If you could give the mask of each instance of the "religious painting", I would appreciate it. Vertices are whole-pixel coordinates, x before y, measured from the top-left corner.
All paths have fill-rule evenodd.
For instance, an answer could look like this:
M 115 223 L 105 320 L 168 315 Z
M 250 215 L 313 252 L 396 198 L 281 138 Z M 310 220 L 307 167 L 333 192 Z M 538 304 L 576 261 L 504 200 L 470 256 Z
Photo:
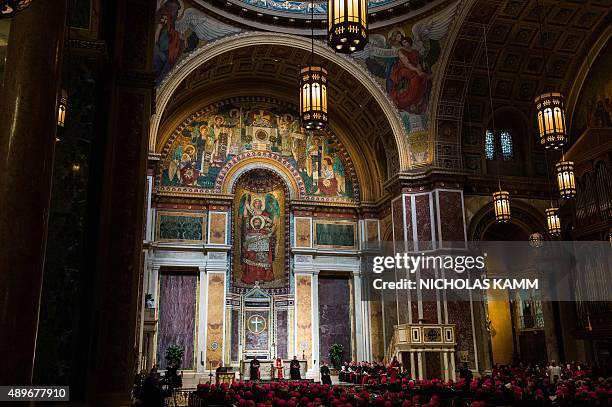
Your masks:
M 188 212 L 159 212 L 157 216 L 156 235 L 156 240 L 162 242 L 177 242 L 200 243 L 204 242 L 204 231 L 206 220 L 205 215 Z
M 378 242 L 379 238 L 378 233 L 378 220 L 372 219 L 366 219 L 365 222 L 366 242 Z
M 312 239 L 311 232 L 312 222 L 311 218 L 305 217 L 294 217 L 295 239 L 295 247 L 302 248 L 307 247 L 312 247 Z
M 346 249 L 356 249 L 356 222 L 336 221 L 325 221 L 317 220 L 315 223 L 315 246 L 321 248 Z
M 261 289 L 282 289 L 286 288 L 285 259 L 285 191 L 280 178 L 274 176 L 264 171 L 246 174 L 246 179 L 241 179 L 235 191 L 234 206 L 234 242 L 233 265 L 233 286 L 244 289 L 252 287 L 257 283 Z
M 370 34 L 368 43 L 363 50 L 352 55 L 376 78 L 381 86 L 386 89 L 387 93 L 399 111 L 402 121 L 407 133 L 429 131 L 429 112 L 434 77 L 444 44 L 446 35 L 455 15 L 456 7 L 451 5 L 439 13 L 421 20 L 413 24 L 409 22 L 376 31 Z M 416 165 L 430 161 L 422 152 L 411 162 Z
M 573 126 L 574 130 L 573 135 L 577 137 L 588 128 L 612 128 L 612 39 L 610 39 L 600 52 L 599 56 L 595 61 L 584 83 L 576 110 L 575 122 Z
M 300 126 L 299 116 L 295 110 L 288 106 L 280 106 L 274 102 L 242 103 L 234 102 L 208 108 L 196 114 L 181 126 L 170 139 L 162 159 L 160 182 L 162 186 L 209 190 L 214 188 L 219 174 L 226 163 L 241 153 L 252 151 L 264 151 L 274 153 L 287 162 L 299 173 L 305 184 L 306 192 L 310 195 L 325 197 L 355 198 L 355 178 L 352 165 L 344 148 L 334 135 L 328 130 L 308 132 Z
M 221 245 L 226 244 L 227 224 L 227 213 L 223 212 L 212 212 L 212 210 L 209 214 L 209 244 L 219 244 Z
M 241 31 L 241 29 L 214 19 L 194 7 L 190 1 L 185 0 L 158 0 L 158 7 L 156 15 L 154 56 L 154 68 L 159 83 L 182 57 L 195 49 L 212 41 Z

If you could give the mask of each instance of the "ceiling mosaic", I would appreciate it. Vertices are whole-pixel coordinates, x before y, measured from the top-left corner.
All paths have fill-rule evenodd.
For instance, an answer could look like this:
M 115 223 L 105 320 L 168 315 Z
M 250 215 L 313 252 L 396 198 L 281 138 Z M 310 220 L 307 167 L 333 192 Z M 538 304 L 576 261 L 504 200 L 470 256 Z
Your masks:
M 235 2 L 237 4 L 244 3 L 255 7 L 269 11 L 276 11 L 311 15 L 312 12 L 318 15 L 327 13 L 328 6 L 327 1 L 317 1 L 313 2 L 309 1 L 268 0 L 240 0 Z M 368 0 L 368 7 L 371 9 L 384 6 L 393 3 L 397 3 L 397 0 Z
M 178 128 L 163 151 L 158 182 L 160 187 L 170 191 L 195 192 L 219 192 L 219 178 L 226 174 L 227 168 L 253 156 L 251 153 L 264 153 L 263 157 L 275 159 L 291 169 L 297 181 L 314 200 L 333 201 L 358 200 L 359 192 L 353 165 L 345 149 L 330 131 L 306 132 L 299 124 L 299 118 L 295 109 L 285 104 L 278 104 L 271 100 L 263 101 L 234 100 L 208 107 L 193 115 Z

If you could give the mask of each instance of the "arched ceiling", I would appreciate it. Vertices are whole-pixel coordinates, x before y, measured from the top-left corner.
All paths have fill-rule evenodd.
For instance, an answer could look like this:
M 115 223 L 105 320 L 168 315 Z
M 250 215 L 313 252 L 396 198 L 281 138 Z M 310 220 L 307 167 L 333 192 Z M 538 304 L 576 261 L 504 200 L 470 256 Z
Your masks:
M 534 98 L 543 91 L 552 90 L 560 91 L 567 96 L 587 53 L 605 28 L 612 23 L 610 8 L 612 4 L 611 0 L 563 1 L 507 1 L 502 7 L 490 26 L 487 37 L 489 63 L 492 81 L 492 94 L 495 102 L 517 106 L 525 105 L 527 112 L 532 111 Z M 468 94 L 473 109 L 484 113 L 473 118 L 482 119 L 487 118 L 486 100 L 488 100 L 488 86 L 486 60 L 481 48 L 471 78 Z M 540 20 L 542 27 L 542 37 L 540 37 Z
M 286 101 L 298 106 L 298 68 L 310 62 L 311 54 L 301 49 L 274 45 L 258 45 L 234 49 L 205 62 L 187 76 L 173 93 L 162 115 L 158 135 L 156 151 L 160 151 L 176 127 L 194 112 L 205 106 L 228 98 L 242 96 L 266 96 Z M 384 183 L 382 165 L 397 172 L 399 161 L 393 132 L 385 115 L 378 103 L 367 90 L 351 75 L 331 62 L 315 56 L 314 63 L 326 65 L 329 73 L 329 107 L 330 127 L 346 148 L 356 168 L 362 194 L 362 201 L 376 201 L 383 195 L 382 183 Z M 374 147 L 377 139 L 381 139 L 387 150 L 387 162 L 377 162 Z
M 530 162 L 544 162 L 543 151 L 538 145 L 534 116 L 533 100 L 536 96 L 545 91 L 560 91 L 568 97 L 589 51 L 612 22 L 611 0 L 553 1 L 549 0 L 468 0 L 463 3 L 464 14 L 460 23 L 455 28 L 450 39 L 449 53 L 442 71 L 440 90 L 438 94 L 436 124 L 439 134 L 446 128 L 456 129 L 453 142 L 461 146 L 458 169 L 480 172 L 484 166 L 482 157 L 483 151 L 484 128 L 491 118 L 487 57 L 483 40 L 486 33 L 493 105 L 496 110 L 505 106 L 511 106 L 520 111 L 527 124 L 528 134 L 517 135 L 533 144 L 534 155 L 523 157 Z M 540 26 L 542 27 L 543 46 L 541 45 Z M 481 168 L 475 170 L 480 161 Z

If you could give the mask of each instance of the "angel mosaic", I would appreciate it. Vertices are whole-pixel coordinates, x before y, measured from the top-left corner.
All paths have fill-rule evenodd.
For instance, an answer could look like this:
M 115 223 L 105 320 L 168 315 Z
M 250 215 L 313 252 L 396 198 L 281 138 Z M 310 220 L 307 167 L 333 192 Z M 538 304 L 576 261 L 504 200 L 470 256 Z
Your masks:
M 363 60 L 369 72 L 385 81 L 385 86 L 389 95 L 401 113 L 409 132 L 424 130 L 427 124 L 427 116 L 433 79 L 433 72 L 432 68 L 437 62 L 441 54 L 442 41 L 447 32 L 455 11 L 453 6 L 443 12 L 425 20 L 420 21 L 413 25 L 409 34 L 403 27 L 394 27 L 385 35 L 375 33 L 370 35 L 368 44 L 364 50 L 353 55 L 358 59 Z
M 182 0 L 158 0 L 157 21 L 155 36 L 154 61 L 154 68 L 159 80 L 166 75 L 184 54 L 192 51 L 204 43 L 233 34 L 240 32 L 239 28 L 220 22 L 193 8 L 187 8 Z
M 279 253 L 280 237 L 279 231 L 282 220 L 280 205 L 273 193 L 268 193 L 264 195 L 246 192 L 241 196 L 238 212 L 241 228 L 240 242 L 241 252 L 240 263 L 241 271 L 240 282 L 247 284 L 252 284 L 256 282 L 268 282 L 274 280 L 273 264 Z

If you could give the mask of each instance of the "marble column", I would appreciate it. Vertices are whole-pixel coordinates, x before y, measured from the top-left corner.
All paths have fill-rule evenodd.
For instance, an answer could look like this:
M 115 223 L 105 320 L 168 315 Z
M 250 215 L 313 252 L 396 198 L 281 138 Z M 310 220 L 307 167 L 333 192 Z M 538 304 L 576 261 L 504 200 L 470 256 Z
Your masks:
M 0 385 L 29 385 L 32 379 L 46 243 L 55 139 L 57 126 L 57 106 L 61 75 L 66 14 L 66 0 L 34 1 L 30 7 L 17 14 L 12 23 L 0 101 L 0 238 L 0 347 L 0 357 L 3 367 L 0 371 Z
M 92 339 L 89 361 L 87 405 L 119 406 L 131 405 L 131 392 L 137 364 L 137 317 L 143 241 L 145 237 L 145 197 L 149 124 L 153 102 L 154 76 L 152 66 L 155 8 L 155 3 L 144 0 L 105 0 L 103 17 L 108 37 L 109 64 L 105 72 L 107 78 L 104 108 L 106 123 L 103 180 L 101 189 L 96 256 L 95 285 L 93 298 Z

